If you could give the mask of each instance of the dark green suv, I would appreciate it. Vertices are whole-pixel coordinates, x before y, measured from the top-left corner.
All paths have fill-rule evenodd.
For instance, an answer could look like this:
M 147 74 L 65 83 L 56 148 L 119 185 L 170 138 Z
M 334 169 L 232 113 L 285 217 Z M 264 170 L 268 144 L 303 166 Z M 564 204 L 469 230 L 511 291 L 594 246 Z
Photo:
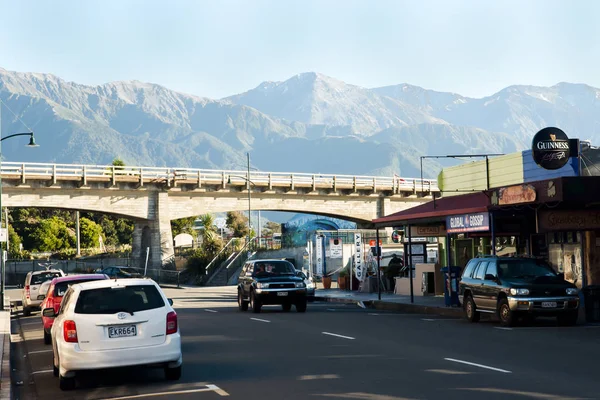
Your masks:
M 463 302 L 466 318 L 472 322 L 478 322 L 481 313 L 497 314 L 503 326 L 513 326 L 520 315 L 531 318 L 537 315 L 542 316 L 556 316 L 560 325 L 575 325 L 578 317 L 579 300 L 577 287 L 563 279 L 562 275 L 557 274 L 545 261 L 533 258 L 519 257 L 508 257 L 482 256 L 470 260 L 463 272 L 460 284 L 459 292 L 463 297 Z

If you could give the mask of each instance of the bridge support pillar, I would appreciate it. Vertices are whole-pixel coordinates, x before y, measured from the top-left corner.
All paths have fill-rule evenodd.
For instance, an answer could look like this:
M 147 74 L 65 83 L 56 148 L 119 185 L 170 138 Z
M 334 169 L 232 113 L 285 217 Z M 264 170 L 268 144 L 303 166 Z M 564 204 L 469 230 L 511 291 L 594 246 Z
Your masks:
M 168 204 L 168 193 L 164 192 L 160 192 L 150 195 L 155 198 L 149 202 L 152 208 L 150 215 L 155 218 L 148 220 L 135 220 L 134 227 L 132 249 L 132 256 L 136 267 L 144 268 L 145 264 L 147 250 L 149 247 L 148 269 L 174 269 L 174 258 L 173 241 Z

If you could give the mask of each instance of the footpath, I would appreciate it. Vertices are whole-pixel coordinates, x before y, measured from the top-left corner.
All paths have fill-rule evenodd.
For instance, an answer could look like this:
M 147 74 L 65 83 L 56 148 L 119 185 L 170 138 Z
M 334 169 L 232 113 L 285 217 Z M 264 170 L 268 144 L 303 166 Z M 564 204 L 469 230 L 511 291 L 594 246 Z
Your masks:
M 463 316 L 463 311 L 461 307 L 446 307 L 443 296 L 414 296 L 412 304 L 410 296 L 397 295 L 388 293 L 381 293 L 381 301 L 377 293 L 365 293 L 336 289 L 317 289 L 315 292 L 315 301 L 336 302 L 350 304 L 357 304 L 364 307 L 380 310 L 394 311 L 445 316 L 458 317 Z

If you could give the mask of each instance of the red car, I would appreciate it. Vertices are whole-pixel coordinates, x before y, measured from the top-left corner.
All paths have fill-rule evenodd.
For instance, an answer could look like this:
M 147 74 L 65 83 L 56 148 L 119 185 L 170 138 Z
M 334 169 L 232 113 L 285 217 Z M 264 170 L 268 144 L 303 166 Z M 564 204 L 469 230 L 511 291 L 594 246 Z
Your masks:
M 53 308 L 56 314 L 58 313 L 61 303 L 63 297 L 70 285 L 88 281 L 101 280 L 109 279 L 107 275 L 103 274 L 84 274 L 80 275 L 73 275 L 55 278 L 51 282 L 45 297 L 41 305 L 44 334 L 44 344 L 51 344 L 51 330 L 54 320 L 54 318 L 43 316 L 43 310 L 49 308 Z

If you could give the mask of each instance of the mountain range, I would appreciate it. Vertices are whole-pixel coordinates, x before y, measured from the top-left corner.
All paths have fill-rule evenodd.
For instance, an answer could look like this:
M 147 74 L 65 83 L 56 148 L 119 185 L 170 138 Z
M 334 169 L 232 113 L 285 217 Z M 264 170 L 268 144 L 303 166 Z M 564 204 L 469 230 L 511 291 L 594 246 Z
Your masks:
M 119 157 L 128 165 L 239 169 L 245 169 L 245 153 L 250 151 L 252 167 L 267 171 L 416 176 L 420 175 L 420 156 L 458 154 L 507 153 L 528 148 L 535 132 L 546 126 L 558 126 L 571 137 L 600 142 L 600 90 L 583 84 L 560 83 L 551 87 L 511 86 L 485 98 L 471 98 L 452 93 L 438 92 L 407 84 L 375 88 L 363 88 L 314 72 L 296 75 L 283 82 L 265 82 L 246 92 L 221 99 L 211 99 L 177 92 L 156 84 L 128 81 L 89 86 L 66 81 L 50 74 L 14 72 L 0 69 L 0 98 L 8 107 L 2 107 L 1 131 L 3 136 L 28 129 L 34 130 L 40 148 L 27 150 L 17 139 L 3 143 L 2 157 L 6 161 L 106 164 Z M 435 177 L 442 166 L 459 162 L 451 159 L 428 160 L 424 161 L 424 176 Z

